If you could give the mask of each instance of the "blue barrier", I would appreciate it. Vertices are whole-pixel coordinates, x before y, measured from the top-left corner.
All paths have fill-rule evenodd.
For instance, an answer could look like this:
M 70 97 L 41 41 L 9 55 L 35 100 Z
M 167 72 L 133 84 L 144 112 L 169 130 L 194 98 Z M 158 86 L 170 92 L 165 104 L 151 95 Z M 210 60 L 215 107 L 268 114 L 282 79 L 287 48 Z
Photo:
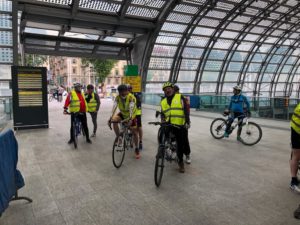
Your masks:
M 8 130 L 0 134 L 0 193 L 0 216 L 8 206 L 9 202 L 13 200 L 18 200 L 22 199 L 31 202 L 33 201 L 29 198 L 25 197 L 18 197 L 18 189 L 22 188 L 25 185 L 24 180 L 21 174 L 17 169 L 18 155 L 18 146 L 17 141 L 12 130 Z

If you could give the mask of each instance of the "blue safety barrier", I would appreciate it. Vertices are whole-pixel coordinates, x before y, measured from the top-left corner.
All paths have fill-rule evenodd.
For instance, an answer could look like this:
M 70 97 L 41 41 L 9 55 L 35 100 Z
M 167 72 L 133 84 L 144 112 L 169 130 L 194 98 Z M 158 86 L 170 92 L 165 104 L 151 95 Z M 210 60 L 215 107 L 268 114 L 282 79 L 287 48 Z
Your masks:
M 24 180 L 19 170 L 17 170 L 18 154 L 18 144 L 16 139 L 12 130 L 8 130 L 1 133 L 0 136 L 0 216 L 8 206 L 9 202 L 13 200 L 17 200 L 22 199 L 32 202 L 32 200 L 26 197 L 18 197 L 18 189 L 22 188 L 25 185 Z

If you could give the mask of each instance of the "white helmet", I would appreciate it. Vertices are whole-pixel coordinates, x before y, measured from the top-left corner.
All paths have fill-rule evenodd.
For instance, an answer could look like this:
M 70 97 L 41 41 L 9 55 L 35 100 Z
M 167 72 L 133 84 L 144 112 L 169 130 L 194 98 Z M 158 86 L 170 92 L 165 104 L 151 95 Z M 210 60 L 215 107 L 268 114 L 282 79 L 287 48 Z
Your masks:
M 235 90 L 242 91 L 242 90 L 241 86 L 237 85 L 238 86 L 234 86 L 233 89 Z

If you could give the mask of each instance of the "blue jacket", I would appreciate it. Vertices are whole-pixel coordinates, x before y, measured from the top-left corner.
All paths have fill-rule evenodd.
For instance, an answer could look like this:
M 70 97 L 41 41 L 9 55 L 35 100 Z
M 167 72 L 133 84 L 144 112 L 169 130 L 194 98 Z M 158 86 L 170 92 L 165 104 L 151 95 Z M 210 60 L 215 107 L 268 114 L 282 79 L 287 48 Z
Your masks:
M 16 193 L 17 190 L 25 185 L 23 178 L 20 172 L 16 169 L 17 165 L 18 157 L 18 145 L 16 139 L 12 130 L 7 131 L 0 134 L 0 215 L 8 206 L 9 202 Z
M 232 96 L 230 102 L 229 107 L 228 107 L 231 112 L 239 112 L 243 113 L 244 111 L 245 106 L 246 108 L 246 109 L 249 113 L 250 109 L 250 105 L 248 100 L 245 96 L 240 94 L 241 95 L 236 95 Z

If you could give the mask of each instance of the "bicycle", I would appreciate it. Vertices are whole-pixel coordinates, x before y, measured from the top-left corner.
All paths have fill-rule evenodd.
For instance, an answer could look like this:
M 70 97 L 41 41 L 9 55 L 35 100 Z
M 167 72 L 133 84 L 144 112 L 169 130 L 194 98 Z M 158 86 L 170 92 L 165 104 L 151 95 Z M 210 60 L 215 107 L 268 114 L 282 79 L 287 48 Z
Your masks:
M 81 122 L 81 121 L 78 117 L 79 114 L 80 116 L 80 112 L 76 112 L 78 113 L 74 113 L 74 120 L 72 122 L 72 130 L 73 128 L 72 134 L 73 136 L 72 137 L 75 150 L 76 149 L 78 145 L 78 136 L 82 134 L 84 136 L 85 136 Z M 66 114 L 70 115 L 73 113 L 67 113 Z
M 112 151 L 112 158 L 113 164 L 117 169 L 121 167 L 124 160 L 125 154 L 125 150 L 132 150 L 133 148 L 133 135 L 130 129 L 129 130 L 130 127 L 128 123 L 128 120 L 124 120 L 120 122 L 113 122 L 113 121 L 110 123 L 116 123 L 120 124 L 121 128 L 119 135 L 115 138 Z
M 241 120 L 243 122 L 233 122 L 231 126 L 229 134 L 238 126 L 242 123 L 241 126 L 238 131 L 238 137 L 240 137 L 241 138 L 237 139 L 245 145 L 251 146 L 256 144 L 261 140 L 262 136 L 262 131 L 260 126 L 254 122 L 249 121 L 249 117 L 247 117 L 245 113 L 244 115 L 239 116 L 244 118 L 245 119 Z M 220 139 L 224 138 L 224 134 L 228 123 L 230 119 L 230 115 L 224 114 L 222 115 L 228 118 L 227 119 L 221 118 L 217 118 L 213 120 L 210 127 L 210 131 L 212 136 L 217 139 Z
M 166 123 L 156 122 L 150 122 L 147 124 L 158 126 L 156 125 L 160 125 L 160 127 L 158 133 L 158 144 L 159 142 L 158 150 L 156 156 L 154 175 L 154 181 L 156 186 L 159 187 L 161 183 L 163 174 L 164 166 L 164 162 L 165 160 L 171 163 L 172 161 L 176 161 L 177 163 L 177 142 L 175 138 L 175 136 L 170 128 L 172 127 L 177 128 L 179 128 L 175 125 Z

